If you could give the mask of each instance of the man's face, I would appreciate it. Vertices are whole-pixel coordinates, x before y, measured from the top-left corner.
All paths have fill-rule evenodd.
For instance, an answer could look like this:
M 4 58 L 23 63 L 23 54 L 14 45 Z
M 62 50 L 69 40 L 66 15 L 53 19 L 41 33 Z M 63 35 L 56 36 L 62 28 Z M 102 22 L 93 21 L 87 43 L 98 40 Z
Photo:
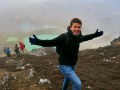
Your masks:
M 72 23 L 72 26 L 70 26 L 70 30 L 71 30 L 74 36 L 79 36 L 81 32 L 81 29 L 82 25 L 78 23 Z

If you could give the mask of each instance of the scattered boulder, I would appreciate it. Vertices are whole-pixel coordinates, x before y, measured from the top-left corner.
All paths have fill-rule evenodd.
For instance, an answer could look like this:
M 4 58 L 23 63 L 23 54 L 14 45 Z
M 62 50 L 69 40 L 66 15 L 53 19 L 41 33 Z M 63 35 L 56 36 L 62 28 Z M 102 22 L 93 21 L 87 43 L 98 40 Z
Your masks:
M 16 69 L 16 64 L 17 62 L 15 60 L 11 59 L 9 60 L 7 60 L 6 63 L 6 68 L 10 70 L 11 71 L 15 71 Z
M 26 69 L 25 68 L 24 64 L 23 59 L 19 60 L 9 59 L 11 60 L 7 60 L 5 63 L 6 65 L 6 69 L 7 69 L 11 71 L 22 70 Z
M 50 52 L 54 53 L 55 51 L 53 47 L 45 47 L 38 49 L 34 49 L 29 53 L 30 55 L 41 56 L 48 55 L 52 53 Z

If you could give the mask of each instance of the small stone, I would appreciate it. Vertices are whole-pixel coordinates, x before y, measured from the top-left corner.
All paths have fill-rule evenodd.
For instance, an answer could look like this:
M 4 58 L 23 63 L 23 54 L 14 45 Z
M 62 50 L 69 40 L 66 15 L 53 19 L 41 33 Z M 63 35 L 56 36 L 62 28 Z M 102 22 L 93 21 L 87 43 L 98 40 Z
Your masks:
M 23 66 L 20 68 L 23 70 L 26 68 Z
M 35 87 L 37 87 L 36 83 L 34 86 Z

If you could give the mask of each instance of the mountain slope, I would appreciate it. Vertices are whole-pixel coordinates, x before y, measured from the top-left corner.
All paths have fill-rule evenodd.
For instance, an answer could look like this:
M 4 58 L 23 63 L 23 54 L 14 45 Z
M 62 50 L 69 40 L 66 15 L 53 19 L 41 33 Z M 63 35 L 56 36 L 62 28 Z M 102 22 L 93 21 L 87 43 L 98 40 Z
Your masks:
M 79 52 L 79 59 L 77 63 L 76 73 L 80 78 L 82 82 L 83 88 L 83 90 L 119 90 L 120 88 L 120 84 L 119 86 L 120 80 L 120 47 L 118 46 L 107 46 L 105 47 L 104 47 L 96 49 L 90 49 Z M 51 52 L 51 54 L 43 56 L 24 55 L 22 55 L 18 58 L 13 58 L 17 61 L 21 61 L 23 62 L 22 66 L 25 66 L 25 69 L 18 69 L 20 70 L 15 69 L 14 72 L 9 68 L 6 66 L 5 65 L 6 58 L 1 58 L 0 60 L 0 64 L 1 72 L 4 70 L 9 73 L 9 80 L 7 88 L 8 88 L 11 90 L 27 90 L 25 89 L 34 90 L 61 90 L 62 82 L 64 77 L 63 76 L 59 71 L 58 66 L 58 59 L 57 61 L 58 56 L 55 52 Z M 50 81 L 50 83 L 46 82 L 47 83 L 40 83 L 40 79 L 46 79 Z M 30 79 L 30 71 L 32 67 L 34 70 L 33 76 Z M 1 76 L 0 77 L 2 81 L 5 74 L 6 73 L 1 73 Z M 4 90 L 5 86 L 1 84 L 0 87 Z M 71 85 L 69 86 L 70 90 L 71 90 Z M 28 65 L 29 64 L 28 68 L 26 65 Z M 12 59 L 14 56 L 13 54 Z M 16 79 L 13 78 L 16 77 Z

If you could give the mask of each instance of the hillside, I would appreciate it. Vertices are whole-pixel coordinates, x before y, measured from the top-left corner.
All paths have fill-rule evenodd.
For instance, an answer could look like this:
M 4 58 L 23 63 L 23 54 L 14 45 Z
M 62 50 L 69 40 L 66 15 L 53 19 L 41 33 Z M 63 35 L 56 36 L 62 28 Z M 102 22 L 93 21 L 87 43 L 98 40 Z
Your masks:
M 61 90 L 63 75 L 59 72 L 58 67 L 58 62 L 57 58 L 58 58 L 57 54 L 55 52 L 51 52 L 49 55 L 39 56 L 35 56 L 27 54 L 26 55 L 22 55 L 18 58 L 14 58 L 15 56 L 13 55 L 12 57 L 13 61 L 11 59 L 9 60 L 5 58 L 0 58 L 0 90 Z M 77 67 L 76 71 L 78 75 L 81 79 L 82 80 L 83 90 L 119 90 L 120 88 L 120 47 L 118 46 L 106 46 L 106 47 L 95 49 L 90 49 L 79 52 L 79 59 L 77 63 Z M 13 64 L 11 64 L 5 61 L 13 62 L 11 63 Z M 71 90 L 71 86 L 70 85 L 70 90 Z

